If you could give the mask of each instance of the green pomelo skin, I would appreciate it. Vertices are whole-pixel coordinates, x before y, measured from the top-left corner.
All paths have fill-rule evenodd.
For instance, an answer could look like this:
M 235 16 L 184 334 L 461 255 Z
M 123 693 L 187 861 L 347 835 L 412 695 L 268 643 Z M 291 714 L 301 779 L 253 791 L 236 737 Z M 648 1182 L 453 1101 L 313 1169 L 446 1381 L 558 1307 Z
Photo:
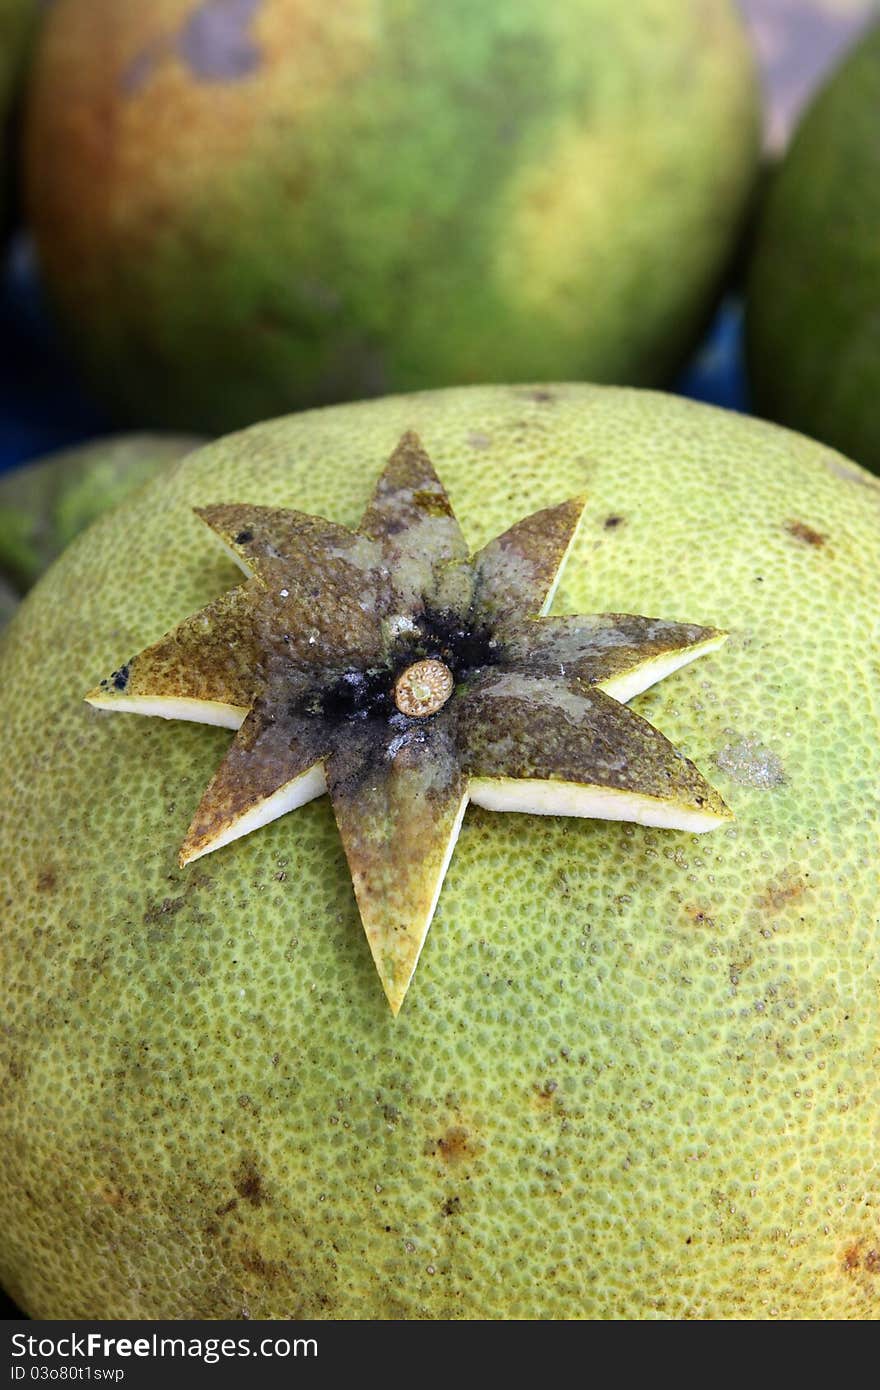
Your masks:
M 5 903 L 0 1046 L 0 1279 L 34 1317 L 605 1318 L 869 1318 L 876 1315 L 880 1242 L 876 1210 L 880 719 L 876 674 L 876 616 L 880 608 L 880 483 L 827 448 L 761 422 L 647 392 L 561 386 L 433 392 L 320 411 L 259 426 L 197 452 L 79 537 L 30 594 L 0 643 L 0 711 L 7 750 L 0 766 Z M 534 510 L 586 492 L 590 506 L 554 601 L 554 612 L 621 611 L 719 625 L 731 633 L 725 647 L 663 681 L 633 703 L 710 778 L 737 817 L 730 827 L 702 836 L 613 823 L 468 810 L 422 957 L 400 1017 L 392 1019 L 371 959 L 327 797 L 320 799 L 181 871 L 176 858 L 191 816 L 232 735 L 217 728 L 93 710 L 82 698 L 97 679 L 242 577 L 190 509 L 228 500 L 290 506 L 356 526 L 381 467 L 406 429 L 419 431 L 474 548 Z
M 0 476 L 0 575 L 24 593 L 81 530 L 171 463 L 178 461 L 202 442 L 194 437 L 135 434 L 114 437 L 59 451 Z
M 880 417 L 876 406 L 880 388 L 880 142 L 876 136 L 880 104 L 880 25 L 874 27 L 832 77 L 804 118 L 772 186 L 761 222 L 748 290 L 747 335 L 749 361 L 758 408 L 767 416 L 808 432 L 841 449 L 875 472 L 880 471 Z
M 190 0 L 70 0 L 50 13 L 30 95 L 28 139 L 29 204 L 46 279 L 93 385 L 130 419 L 217 431 L 301 406 L 454 383 L 573 377 L 651 384 L 672 373 L 700 330 L 738 230 L 755 168 L 758 120 L 751 59 L 739 19 L 728 0 L 559 0 L 548 6 L 533 0 L 345 0 L 259 0 L 239 6 L 233 35 Z

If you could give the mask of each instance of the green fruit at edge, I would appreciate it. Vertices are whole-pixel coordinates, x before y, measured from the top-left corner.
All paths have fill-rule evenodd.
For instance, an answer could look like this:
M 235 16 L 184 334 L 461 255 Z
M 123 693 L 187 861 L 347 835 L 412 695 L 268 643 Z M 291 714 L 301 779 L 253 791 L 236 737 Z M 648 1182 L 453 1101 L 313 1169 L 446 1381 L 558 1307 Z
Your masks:
M 194 437 L 133 434 L 102 439 L 60 451 L 0 475 L 0 575 L 24 593 L 81 530 L 165 467 L 183 457 L 202 442 Z
M 877 132 L 880 115 L 880 25 L 873 28 L 835 73 L 803 119 L 788 154 L 775 177 L 761 222 L 748 290 L 747 333 L 749 363 L 758 407 L 767 416 L 813 434 L 840 449 L 880 473 L 880 417 L 877 410 L 880 381 L 880 147 Z
M 303 406 L 454 383 L 572 377 L 651 384 L 672 373 L 702 327 L 738 229 L 755 168 L 758 125 L 751 56 L 735 8 L 726 0 L 481 0 L 344 0 L 240 0 L 232 6 L 183 0 L 69 0 L 49 13 L 30 93 L 27 150 L 30 212 L 45 276 L 94 387 L 131 419 L 218 431 Z
M 876 1314 L 880 1259 L 876 1182 L 880 724 L 875 641 L 880 598 L 880 483 L 830 450 L 765 423 L 652 393 L 566 386 L 456 390 L 340 407 L 262 425 L 193 454 L 78 538 L 28 597 L 0 643 L 0 804 L 17 808 L 0 829 L 5 895 L 0 1012 L 0 1280 L 34 1317 L 610 1318 L 870 1318 Z M 383 463 L 407 428 L 420 432 L 475 548 L 532 510 L 586 492 L 590 507 L 554 600 L 554 612 L 628 611 L 726 627 L 728 643 L 633 702 L 713 781 L 737 817 L 729 828 L 704 836 L 592 821 L 468 810 L 415 978 L 399 1018 L 391 1017 L 369 953 L 328 799 L 321 798 L 181 871 L 176 856 L 192 814 L 231 737 L 225 730 L 91 709 L 82 697 L 101 675 L 240 580 L 240 573 L 190 510 L 222 499 L 288 506 L 356 525 Z

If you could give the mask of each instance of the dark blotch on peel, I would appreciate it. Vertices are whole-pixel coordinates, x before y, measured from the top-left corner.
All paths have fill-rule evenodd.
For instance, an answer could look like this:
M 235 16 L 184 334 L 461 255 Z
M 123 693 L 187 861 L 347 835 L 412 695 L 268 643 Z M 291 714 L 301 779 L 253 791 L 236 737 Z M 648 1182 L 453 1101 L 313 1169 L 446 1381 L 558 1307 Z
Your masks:
M 415 619 L 422 634 L 425 652 L 414 659 L 434 659 L 442 661 L 449 667 L 458 683 L 486 667 L 498 665 L 502 658 L 502 649 L 487 628 L 478 626 L 454 613 L 427 610 Z
M 395 709 L 391 695 L 393 680 L 387 668 L 375 671 L 363 671 L 354 670 L 343 672 L 327 686 L 310 692 L 296 705 L 291 708 L 291 713 L 310 715 L 334 723 L 374 718 L 389 719 Z
M 786 529 L 793 538 L 802 543 L 817 548 L 825 545 L 827 537 L 804 522 L 797 519 L 792 519 L 785 523 Z
M 386 665 L 365 671 L 351 670 L 337 674 L 329 684 L 309 691 L 289 707 L 289 714 L 315 717 L 333 723 L 378 719 L 408 725 L 412 722 L 398 710 L 393 698 L 394 685 L 401 674 L 417 662 L 429 659 L 441 661 L 450 669 L 458 685 L 485 668 L 497 665 L 502 658 L 502 648 L 485 628 L 473 626 L 454 613 L 426 610 L 415 618 L 418 635 L 410 634 L 398 640 Z
M 266 1204 L 268 1199 L 263 1185 L 261 1176 L 252 1157 L 244 1156 L 234 1176 L 234 1185 L 239 1197 L 254 1207 L 260 1207 Z

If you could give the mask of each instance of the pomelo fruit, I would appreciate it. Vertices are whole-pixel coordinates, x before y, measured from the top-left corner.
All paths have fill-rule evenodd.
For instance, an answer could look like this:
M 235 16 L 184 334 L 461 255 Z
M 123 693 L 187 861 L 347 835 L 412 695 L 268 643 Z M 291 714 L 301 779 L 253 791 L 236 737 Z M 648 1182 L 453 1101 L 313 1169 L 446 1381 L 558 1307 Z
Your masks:
M 549 7 L 534 0 L 349 1 L 336 7 L 314 0 L 69 0 L 49 13 L 30 91 L 27 156 L 30 213 L 48 286 L 96 390 L 135 420 L 216 431 L 310 404 L 462 382 L 579 376 L 649 385 L 672 373 L 701 327 L 736 234 L 755 168 L 758 124 L 751 56 L 735 8 L 726 0 L 561 1 Z
M 165 466 L 180 459 L 202 442 L 194 437 L 142 433 L 109 437 L 55 452 L 0 476 L 0 572 L 23 593 L 70 541 L 95 518 L 152 477 Z
M 880 99 L 880 23 L 871 29 L 837 70 L 808 111 L 771 186 L 759 226 L 748 286 L 747 327 L 748 360 L 758 409 L 771 418 L 805 431 L 843 450 L 874 471 L 880 471 L 880 425 L 875 404 L 880 388 L 880 239 L 880 147 L 876 136 Z
M 877 1203 L 878 724 L 876 626 L 880 595 L 880 482 L 829 449 L 768 424 L 652 393 L 570 385 L 452 390 L 339 407 L 263 424 L 193 454 L 79 537 L 27 597 L 0 647 L 0 709 L 8 750 L 0 771 L 5 879 L 0 1111 L 2 1282 L 37 1317 L 608 1318 L 875 1317 L 880 1264 Z M 586 492 L 588 508 L 554 601 L 554 612 L 636 612 L 726 628 L 728 643 L 632 702 L 710 777 L 737 819 L 709 835 L 469 808 L 414 981 L 395 1021 L 379 988 L 328 799 L 322 797 L 181 871 L 176 857 L 190 818 L 232 735 L 219 728 L 97 711 L 82 699 L 95 680 L 241 578 L 190 509 L 225 502 L 294 507 L 355 526 L 385 460 L 407 429 L 422 438 L 474 548 L 530 512 Z

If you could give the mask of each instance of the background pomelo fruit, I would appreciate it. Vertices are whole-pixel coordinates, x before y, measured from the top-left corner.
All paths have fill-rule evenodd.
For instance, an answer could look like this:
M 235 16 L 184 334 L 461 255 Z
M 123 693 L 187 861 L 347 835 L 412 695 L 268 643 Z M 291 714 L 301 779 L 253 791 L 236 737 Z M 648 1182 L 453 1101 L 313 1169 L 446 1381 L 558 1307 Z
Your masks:
M 758 121 L 751 59 L 741 24 L 729 0 L 560 0 L 549 6 L 534 0 L 382 0 L 201 0 L 69 0 L 48 15 L 30 94 L 27 148 L 29 204 L 45 276 L 95 389 L 136 421 L 218 430 L 305 405 L 458 382 L 575 376 L 650 384 L 673 372 L 702 325 L 741 219 L 755 166 Z
M 6 890 L 0 1088 L 2 1279 L 27 1310 L 38 1317 L 316 1316 L 321 1317 L 870 1317 L 876 1314 L 880 1259 L 877 1203 L 878 735 L 876 616 L 880 608 L 880 483 L 832 451 L 770 425 L 657 394 L 575 386 L 425 393 L 312 413 L 260 426 L 196 453 L 82 535 L 34 589 L 2 639 L 0 701 L 6 752 L 0 772 Z M 631 611 L 727 627 L 728 645 L 640 696 L 636 706 L 706 772 L 737 816 L 732 827 L 701 837 L 616 824 L 468 811 L 421 962 L 400 1017 L 393 1021 L 378 983 L 326 797 L 180 872 L 176 855 L 191 815 L 231 736 L 219 729 L 91 710 L 81 698 L 98 677 L 240 578 L 189 509 L 225 499 L 292 505 L 355 525 L 383 462 L 407 428 L 420 431 L 474 547 L 533 510 L 586 490 L 589 510 L 554 603 L 555 611 Z
M 806 431 L 842 449 L 874 471 L 880 471 L 880 422 L 876 406 L 880 385 L 880 149 L 877 133 L 880 110 L 880 23 L 871 30 L 833 76 L 809 110 L 770 189 L 760 223 L 748 290 L 747 333 L 749 362 L 758 409 L 770 417 Z
M 202 442 L 194 437 L 140 433 L 105 438 L 52 453 L 0 476 L 0 573 L 23 593 L 72 539 L 92 521 L 169 464 L 180 459 Z

